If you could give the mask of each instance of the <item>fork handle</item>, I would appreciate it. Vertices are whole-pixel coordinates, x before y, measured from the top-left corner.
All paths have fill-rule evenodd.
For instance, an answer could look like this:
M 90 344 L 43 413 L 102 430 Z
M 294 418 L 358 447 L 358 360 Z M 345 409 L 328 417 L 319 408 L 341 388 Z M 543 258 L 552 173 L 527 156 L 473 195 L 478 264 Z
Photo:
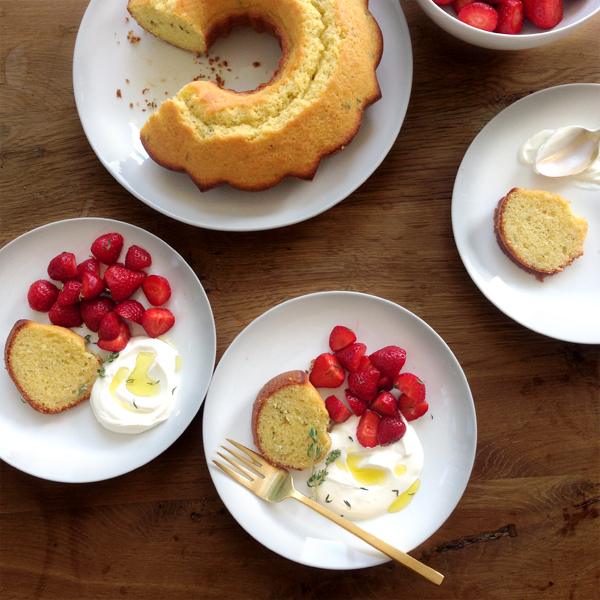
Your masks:
M 392 559 L 402 564 L 437 585 L 441 584 L 444 578 L 442 574 L 427 566 L 405 553 L 381 540 L 357 526 L 352 522 L 340 516 L 318 503 L 298 492 L 295 489 L 292 497 L 353 534 Z

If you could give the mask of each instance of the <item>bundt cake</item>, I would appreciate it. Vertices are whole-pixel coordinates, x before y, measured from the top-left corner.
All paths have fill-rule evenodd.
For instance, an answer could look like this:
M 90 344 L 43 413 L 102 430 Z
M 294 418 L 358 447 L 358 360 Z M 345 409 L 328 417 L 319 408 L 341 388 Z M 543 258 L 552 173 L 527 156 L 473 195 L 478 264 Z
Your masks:
M 266 459 L 273 465 L 292 469 L 301 470 L 311 466 L 312 461 L 308 454 L 309 446 L 313 443 L 309 433 L 313 426 L 317 432 L 317 446 L 320 450 L 320 454 L 314 458 L 316 463 L 325 457 L 331 445 L 331 440 L 327 430 L 329 425 L 329 415 L 324 402 L 303 371 L 298 370 L 281 374 L 268 381 L 259 392 L 253 406 L 251 427 L 255 444 Z
M 128 11 L 142 27 L 167 42 L 194 52 L 203 53 L 218 36 L 226 35 L 234 27 L 250 26 L 258 31 L 268 31 L 277 37 L 283 52 L 278 70 L 269 82 L 253 91 L 241 93 L 220 88 L 212 81 L 196 81 L 188 84 L 174 97 L 163 102 L 141 129 L 141 141 L 152 159 L 166 168 L 187 173 L 203 192 L 224 183 L 238 189 L 256 191 L 271 188 L 287 176 L 312 180 L 322 158 L 343 149 L 356 135 L 366 108 L 381 97 L 375 71 L 381 57 L 383 44 L 379 27 L 367 8 L 368 0 L 129 0 Z
M 89 398 L 93 384 L 97 377 L 100 358 L 87 350 L 85 339 L 68 329 L 53 325 L 42 324 L 27 320 L 19 320 L 14 325 L 7 339 L 5 347 L 5 364 L 9 375 L 26 402 L 30 404 L 36 411 L 43 413 L 58 413 L 70 408 Z
M 583 244 L 586 237 L 588 226 L 585 219 L 574 215 L 568 201 L 560 196 L 544 191 L 515 188 L 500 200 L 494 215 L 495 232 L 499 246 L 516 264 L 542 281 L 544 277 L 558 273 L 583 254 Z

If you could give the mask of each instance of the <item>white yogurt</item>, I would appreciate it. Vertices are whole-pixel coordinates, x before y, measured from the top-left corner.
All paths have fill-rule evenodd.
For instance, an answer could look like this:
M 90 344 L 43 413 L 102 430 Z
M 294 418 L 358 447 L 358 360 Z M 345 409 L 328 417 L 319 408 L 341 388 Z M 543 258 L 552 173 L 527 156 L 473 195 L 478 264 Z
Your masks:
M 534 165 L 535 163 L 538 158 L 538 151 L 546 144 L 539 158 L 551 154 L 555 149 L 559 149 L 565 146 L 566 142 L 565 137 L 561 132 L 562 128 L 557 130 L 543 130 L 535 134 L 524 143 L 519 150 L 518 157 L 520 162 L 525 165 Z M 600 158 L 589 167 L 582 172 L 578 174 L 562 178 L 573 183 L 577 187 L 585 189 L 594 190 L 600 189 Z M 534 171 L 537 172 L 534 166 Z
M 143 336 L 137 336 L 130 339 L 126 347 L 113 362 L 104 363 L 105 375 L 97 379 L 92 389 L 90 402 L 95 416 L 104 427 L 117 433 L 139 433 L 147 430 L 166 420 L 172 413 L 176 404 L 180 358 L 176 349 L 164 341 Z
M 423 465 L 423 449 L 414 428 L 408 422 L 405 435 L 397 442 L 385 447 L 379 446 L 369 449 L 363 448 L 356 439 L 356 433 L 359 417 L 353 415 L 345 422 L 334 426 L 331 435 L 332 441 L 331 450 L 340 450 L 341 456 L 327 468 L 328 474 L 321 485 L 317 487 L 316 497 L 318 502 L 350 520 L 355 521 L 371 519 L 389 512 L 396 512 L 407 506 L 419 486 L 419 478 Z

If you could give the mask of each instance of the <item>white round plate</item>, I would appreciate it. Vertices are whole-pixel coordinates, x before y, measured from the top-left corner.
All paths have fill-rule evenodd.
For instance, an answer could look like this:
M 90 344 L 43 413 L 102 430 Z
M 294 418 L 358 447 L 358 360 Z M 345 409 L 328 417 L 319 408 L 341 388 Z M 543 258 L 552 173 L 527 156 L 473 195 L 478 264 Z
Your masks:
M 251 89 L 268 80 L 276 68 L 281 52 L 276 41 L 270 35 L 259 35 L 250 30 L 234 32 L 228 39 L 217 41 L 210 51 L 211 59 L 178 49 L 144 32 L 128 14 L 125 0 L 91 0 L 81 24 L 75 45 L 73 69 L 75 99 L 85 134 L 98 157 L 113 176 L 136 197 L 163 214 L 189 224 L 215 230 L 246 231 L 271 229 L 303 221 L 324 212 L 351 194 L 370 176 L 383 160 L 396 140 L 408 106 L 412 80 L 412 53 L 409 32 L 400 4 L 392 0 L 370 0 L 370 9 L 380 25 L 384 39 L 384 53 L 377 72 L 383 98 L 367 109 L 358 135 L 346 149 L 322 162 L 312 182 L 288 179 L 271 189 L 255 193 L 237 191 L 225 185 L 202 194 L 187 175 L 170 171 L 159 166 L 149 158 L 139 139 L 140 129 L 156 106 L 197 76 L 223 77 L 226 87 L 239 91 Z M 142 40 L 132 44 L 127 38 L 129 30 Z
M 22 471 L 48 480 L 77 483 L 105 480 L 128 472 L 149 462 L 170 446 L 186 429 L 200 408 L 209 385 L 215 363 L 216 345 L 215 325 L 210 305 L 198 278 L 181 256 L 159 238 L 139 228 L 123 222 L 96 218 L 82 218 L 57 222 L 33 230 L 19 237 L 0 250 L 0 280 L 12 283 L 0 297 L 0 339 L 5 340 L 15 322 L 24 318 L 43 323 L 49 323 L 48 314 L 30 310 L 26 297 L 30 285 L 37 279 L 47 279 L 47 265 L 53 257 L 64 251 L 73 252 L 79 262 L 90 256 L 90 244 L 103 233 L 119 232 L 125 241 L 122 257 L 129 246 L 135 244 L 143 247 L 151 254 L 153 263 L 147 272 L 161 274 L 169 279 L 174 294 L 166 305 L 176 316 L 176 324 L 165 336 L 174 343 L 183 358 L 176 408 L 168 420 L 141 434 L 120 434 L 106 430 L 95 418 L 88 400 L 55 416 L 38 413 L 24 402 L 4 368 L 0 371 L 0 388 L 3 392 L 0 407 L 0 458 Z M 132 335 L 142 335 L 143 331 L 139 325 L 131 324 Z M 138 291 L 133 297 L 149 307 L 142 292 Z M 90 333 L 86 327 L 74 330 L 83 335 Z M 102 356 L 107 353 L 90 346 Z M 97 334 L 92 334 L 92 340 L 97 340 Z
M 367 531 L 404 551 L 410 551 L 431 536 L 449 516 L 462 496 L 472 469 L 476 446 L 476 415 L 470 389 L 460 365 L 444 341 L 423 321 L 402 307 L 378 297 L 352 292 L 324 292 L 300 297 L 276 306 L 251 323 L 234 341 L 223 356 L 215 372 L 204 407 L 203 434 L 207 462 L 218 493 L 232 515 L 247 532 L 268 548 L 289 559 L 310 566 L 332 569 L 356 569 L 383 563 L 389 559 L 360 540 L 294 500 L 273 504 L 260 499 L 231 479 L 211 462 L 227 437 L 254 449 L 251 430 L 251 413 L 254 400 L 262 385 L 279 373 L 295 369 L 308 370 L 311 362 L 318 354 L 328 351 L 328 337 L 334 326 L 345 325 L 354 330 L 359 340 L 367 345 L 367 354 L 387 345 L 400 345 L 408 352 L 404 371 L 414 372 L 425 382 L 430 410 L 425 416 L 413 422 L 423 446 L 425 459 L 420 488 L 410 505 L 403 511 L 358 523 Z M 301 493 L 307 494 L 306 480 L 309 472 L 293 472 L 296 486 Z
M 522 144 L 538 131 L 572 125 L 580 125 L 590 128 L 600 128 L 600 84 L 570 84 L 546 89 L 521 99 L 508 107 L 490 121 L 475 138 L 464 157 L 455 180 L 452 203 L 452 222 L 455 240 L 462 260 L 471 278 L 487 298 L 508 316 L 533 331 L 561 340 L 578 343 L 600 343 L 600 191 L 577 188 L 567 179 L 549 178 L 536 174 L 531 166 L 523 166 L 518 159 L 518 152 Z M 496 241 L 493 224 L 494 211 L 499 201 L 514 187 L 545 190 L 559 195 L 570 201 L 574 213 L 588 221 L 588 232 L 583 254 L 561 273 L 539 281 L 519 268 L 503 254 Z

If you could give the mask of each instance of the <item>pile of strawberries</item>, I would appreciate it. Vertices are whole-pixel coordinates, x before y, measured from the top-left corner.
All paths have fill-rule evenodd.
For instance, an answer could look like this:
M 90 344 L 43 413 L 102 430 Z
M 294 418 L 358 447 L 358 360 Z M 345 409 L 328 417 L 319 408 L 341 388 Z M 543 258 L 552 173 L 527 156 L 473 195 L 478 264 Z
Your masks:
M 29 306 L 35 311 L 48 312 L 51 323 L 64 327 L 79 327 L 85 324 L 90 331 L 98 333 L 98 347 L 109 352 L 119 352 L 125 348 L 131 336 L 127 321 L 140 324 L 148 336 L 154 338 L 166 333 L 175 324 L 175 317 L 169 309 L 162 307 L 171 297 L 171 286 L 166 278 L 143 271 L 153 263 L 150 254 L 143 248 L 133 245 L 127 250 L 124 263 L 117 262 L 123 249 L 124 239 L 119 233 L 109 233 L 99 237 L 91 245 L 91 256 L 78 264 L 74 253 L 64 252 L 50 260 L 47 271 L 50 279 L 62 284 L 60 288 L 48 280 L 37 280 L 30 286 L 27 296 Z M 140 287 L 152 308 L 147 309 L 138 301 L 130 298 Z M 101 275 L 102 264 L 107 267 Z
M 563 19 L 563 0 L 432 0 L 439 6 L 452 5 L 460 21 L 472 26 L 486 31 L 507 34 L 518 34 L 522 29 L 525 17 L 535 26 L 541 29 L 552 29 Z
M 428 405 L 425 399 L 425 384 L 413 373 L 400 373 L 406 361 L 406 352 L 398 346 L 386 346 L 367 356 L 366 345 L 357 341 L 354 332 L 345 326 L 335 326 L 330 334 L 329 343 L 331 351 L 320 355 L 314 360 L 309 379 L 316 388 L 339 388 L 347 380 L 345 395 L 349 408 L 335 395 L 328 396 L 325 403 L 331 419 L 338 423 L 344 422 L 353 414 L 360 417 L 357 429 L 357 439 L 363 447 L 387 446 L 401 439 L 406 430 L 406 425 L 400 414 L 409 422 L 427 413 Z M 398 390 L 400 394 L 397 399 L 390 390 Z

